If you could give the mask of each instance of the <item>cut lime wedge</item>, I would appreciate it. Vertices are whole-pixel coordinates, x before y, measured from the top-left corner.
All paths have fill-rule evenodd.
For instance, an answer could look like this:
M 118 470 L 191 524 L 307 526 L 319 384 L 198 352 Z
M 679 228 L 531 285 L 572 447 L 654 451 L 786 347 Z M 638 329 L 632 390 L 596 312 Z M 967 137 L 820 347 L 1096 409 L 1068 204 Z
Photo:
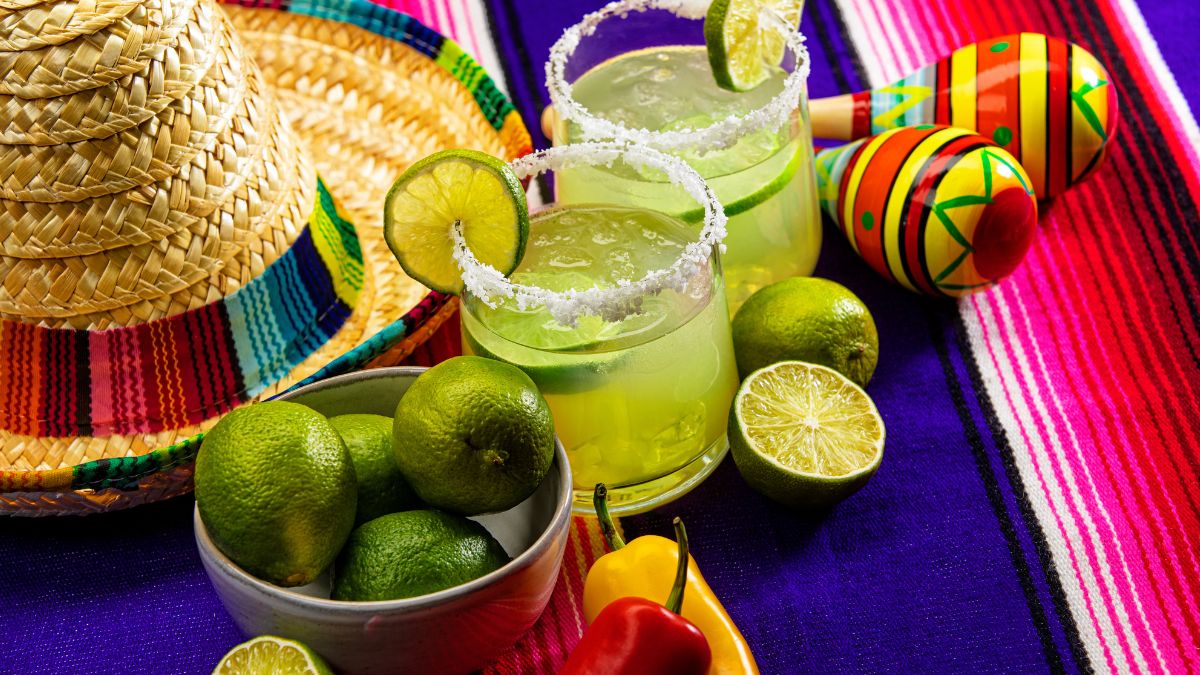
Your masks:
M 457 149 L 438 152 L 415 163 L 396 182 L 387 195 L 384 216 L 384 233 L 387 243 L 407 274 L 433 290 L 457 295 L 462 289 L 461 271 L 454 258 L 454 228 L 459 228 L 467 245 L 477 259 L 506 275 L 515 270 L 523 255 L 529 230 L 526 198 L 520 181 L 504 161 L 481 152 Z
M 804 0 L 714 0 L 708 10 L 704 24 L 704 34 L 710 62 L 716 82 L 723 88 L 735 91 L 751 90 L 769 78 L 772 67 L 777 67 L 783 60 L 785 44 L 783 36 L 771 23 L 776 18 L 768 14 L 773 13 L 789 27 L 799 27 Z
M 272 636 L 260 636 L 235 647 L 224 656 L 214 670 L 212 675 L 331 675 L 331 669 L 319 656 L 303 643 Z
M 883 421 L 870 397 L 858 386 L 831 368 L 798 361 L 785 361 L 757 370 L 744 380 L 735 398 L 730 421 L 732 453 L 739 470 L 750 485 L 772 499 L 791 506 L 830 506 L 860 489 L 876 471 L 882 459 L 885 434 Z

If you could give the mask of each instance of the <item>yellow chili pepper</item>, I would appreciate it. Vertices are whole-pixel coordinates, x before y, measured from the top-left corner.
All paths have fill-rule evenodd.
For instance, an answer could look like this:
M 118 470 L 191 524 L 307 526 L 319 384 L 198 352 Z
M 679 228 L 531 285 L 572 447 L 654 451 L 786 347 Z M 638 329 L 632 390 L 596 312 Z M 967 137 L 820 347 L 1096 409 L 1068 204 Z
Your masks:
M 586 577 L 583 598 L 584 613 L 589 625 L 606 605 L 622 597 L 641 597 L 660 604 L 666 603 L 679 557 L 677 542 L 655 535 L 641 536 L 626 544 L 616 531 L 607 508 L 607 490 L 603 484 L 597 484 L 594 502 L 603 532 L 614 550 L 596 560 Z M 707 675 L 743 675 L 760 673 L 746 641 L 699 571 L 694 559 L 689 556 L 687 582 L 681 615 L 698 626 L 708 642 L 713 656 Z

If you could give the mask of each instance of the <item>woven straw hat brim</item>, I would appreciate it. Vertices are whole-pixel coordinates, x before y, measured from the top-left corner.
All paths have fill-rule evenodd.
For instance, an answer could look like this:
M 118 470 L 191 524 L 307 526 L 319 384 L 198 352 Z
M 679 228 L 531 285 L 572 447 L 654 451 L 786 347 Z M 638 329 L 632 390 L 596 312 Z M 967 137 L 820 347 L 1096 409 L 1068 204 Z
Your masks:
M 145 186 L 173 175 L 178 167 L 189 162 L 199 153 L 212 145 L 212 140 L 229 126 L 240 102 L 245 98 L 246 78 L 241 52 L 235 48 L 224 55 L 188 95 L 173 101 L 157 115 L 134 127 L 108 137 L 52 146 L 18 145 L 0 145 L 0 198 L 27 202 L 74 202 Z
M 307 155 L 288 147 L 295 142 L 290 132 L 284 134 L 272 153 L 222 208 L 218 217 L 224 223 L 238 222 L 247 217 L 252 219 L 253 236 L 243 244 L 236 255 L 208 277 L 175 293 L 100 312 L 79 314 L 67 317 L 42 319 L 42 325 L 52 328 L 69 328 L 99 330 L 153 321 L 196 309 L 229 296 L 262 273 L 292 245 L 302 230 L 315 199 L 316 171 Z M 295 167 L 295 171 L 285 171 L 284 167 Z
M 226 12 L 242 37 L 247 51 L 259 66 L 323 177 L 338 188 L 339 198 L 355 220 L 367 260 L 380 261 L 394 258 L 382 235 L 382 203 L 393 180 L 417 159 L 442 149 L 456 147 L 474 148 L 501 157 L 514 157 L 519 148 L 528 148 L 528 135 L 518 118 L 498 130 L 480 111 L 480 103 L 452 74 L 409 46 L 350 24 L 279 11 L 225 6 Z M 376 269 L 376 283 L 389 292 L 376 300 L 378 310 L 367 332 L 373 333 L 386 325 L 388 316 L 396 316 L 414 305 L 428 291 L 405 274 L 398 264 Z
M 64 43 L 82 35 L 91 34 L 111 24 L 130 13 L 140 0 L 61 0 L 35 6 L 0 17 L 0 51 L 20 51 Z
M 198 155 L 173 178 L 189 185 L 203 185 L 205 195 L 173 210 L 172 215 L 186 220 L 188 227 L 149 243 L 70 258 L 25 259 L 0 256 L 0 312 L 17 317 L 57 317 L 108 310 L 180 291 L 204 278 L 234 255 L 230 247 L 250 223 L 244 218 L 231 229 L 209 219 L 250 176 L 254 162 L 262 162 L 276 136 L 278 113 L 268 97 L 246 96 L 235 119 L 213 147 Z
M 434 296 L 403 274 L 383 240 L 380 204 L 395 177 L 421 156 L 449 147 L 472 147 L 509 159 L 529 151 L 529 137 L 516 113 L 483 72 L 458 46 L 393 11 L 350 0 L 312 0 L 302 11 L 354 20 L 356 11 L 379 13 L 367 24 L 384 35 L 343 23 L 274 10 L 225 6 L 249 55 L 260 63 L 265 81 L 323 179 L 355 225 L 368 272 L 368 282 L 348 323 L 323 347 L 258 398 L 279 392 L 386 326 L 387 364 L 411 352 L 444 322 L 455 320 L 455 303 Z M 190 489 L 188 464 L 197 446 L 185 440 L 216 422 L 212 418 L 198 425 L 158 433 L 76 438 L 23 436 L 0 432 L 0 511 L 55 513 L 106 510 L 162 498 Z M 207 286 L 203 281 L 177 293 L 86 316 L 87 327 L 129 325 L 202 307 L 242 287 L 240 277 Z M 260 236 L 261 252 L 247 247 L 233 259 L 246 266 L 245 279 L 253 279 L 290 245 L 295 227 L 274 228 L 273 237 Z M 305 204 L 305 198 L 284 198 L 290 210 L 281 209 L 275 219 L 301 220 L 295 204 Z M 195 204 L 195 190 L 174 197 Z M 295 190 L 311 190 L 313 181 L 301 179 Z M 131 479 L 138 489 L 119 491 L 106 486 L 131 486 Z M 119 464 L 92 461 L 123 457 Z M 96 473 L 102 467 L 113 467 L 117 472 Z M 69 235 L 48 240 L 67 243 Z
M 162 52 L 186 26 L 199 0 L 145 0 L 125 16 L 96 33 L 84 35 L 62 44 L 18 52 L 0 52 L 0 72 L 6 75 L 0 81 L 0 93 L 32 98 L 59 96 L 98 87 L 143 69 L 147 60 Z
M 172 102 L 188 94 L 212 68 L 216 60 L 235 46 L 229 38 L 227 22 L 216 9 L 207 3 L 200 3 L 190 21 L 174 42 L 146 62 L 142 69 L 101 86 L 62 96 L 32 99 L 0 94 L 0 143 L 15 145 L 53 145 L 107 137 L 140 124 L 158 114 Z

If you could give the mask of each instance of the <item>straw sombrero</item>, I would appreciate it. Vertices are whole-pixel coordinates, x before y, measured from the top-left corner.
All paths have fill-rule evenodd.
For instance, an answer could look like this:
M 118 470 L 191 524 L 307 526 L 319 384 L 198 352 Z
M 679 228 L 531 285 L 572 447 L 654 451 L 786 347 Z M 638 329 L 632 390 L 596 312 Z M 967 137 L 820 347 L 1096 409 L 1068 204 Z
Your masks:
M 367 366 L 440 358 L 455 350 L 454 299 L 427 291 L 402 273 L 382 239 L 382 197 L 394 179 L 413 161 L 442 148 L 469 147 L 512 159 L 530 151 L 529 136 L 508 100 L 459 46 L 403 14 L 360 0 L 315 0 L 285 10 L 214 4 L 212 0 L 0 0 L 0 512 L 34 515 L 103 511 L 165 498 L 190 490 L 191 464 L 204 430 L 234 406 L 273 395 L 300 382 Z

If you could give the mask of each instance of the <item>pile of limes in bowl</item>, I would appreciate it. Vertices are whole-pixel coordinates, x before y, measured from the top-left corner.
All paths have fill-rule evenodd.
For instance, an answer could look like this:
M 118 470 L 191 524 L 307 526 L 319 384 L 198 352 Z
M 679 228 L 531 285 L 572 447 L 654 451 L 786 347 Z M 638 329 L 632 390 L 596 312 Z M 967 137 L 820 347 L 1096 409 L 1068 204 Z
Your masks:
M 532 381 L 514 366 L 478 357 L 457 357 L 429 369 L 414 381 L 397 406 L 394 418 L 359 413 L 328 418 L 302 404 L 273 400 L 237 409 L 220 420 L 207 435 L 196 460 L 195 493 L 201 518 L 215 546 L 246 572 L 280 586 L 304 586 L 329 569 L 333 599 L 360 601 L 401 599 L 436 592 L 476 579 L 504 565 L 510 559 L 501 545 L 483 526 L 468 517 L 510 509 L 531 496 L 548 472 L 554 456 L 554 430 L 549 408 Z

